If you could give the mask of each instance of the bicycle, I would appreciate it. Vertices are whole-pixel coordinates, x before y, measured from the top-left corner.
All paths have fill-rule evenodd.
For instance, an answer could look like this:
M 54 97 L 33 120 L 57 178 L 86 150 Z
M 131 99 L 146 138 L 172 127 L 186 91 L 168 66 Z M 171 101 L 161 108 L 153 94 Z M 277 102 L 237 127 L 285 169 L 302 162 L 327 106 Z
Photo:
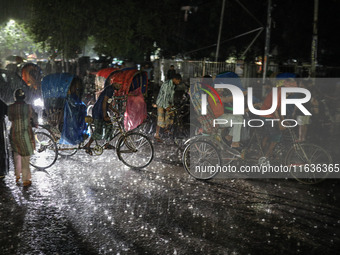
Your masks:
M 218 135 L 209 136 L 205 135 L 195 136 L 190 139 L 185 143 L 185 147 L 182 159 L 183 165 L 185 169 L 190 175 L 199 180 L 209 180 L 217 175 L 219 171 L 196 171 L 199 169 L 205 169 L 212 166 L 230 165 L 234 162 L 242 162 L 246 164 L 253 164 L 269 166 L 271 163 L 280 164 L 294 170 L 298 169 L 298 171 L 290 171 L 290 174 L 297 180 L 302 183 L 309 184 L 314 184 L 319 182 L 327 177 L 328 172 L 317 173 L 309 172 L 298 172 L 307 165 L 318 164 L 324 164 L 328 165 L 332 163 L 332 159 L 329 153 L 321 147 L 315 144 L 307 143 L 301 143 L 297 141 L 293 128 L 287 128 L 285 137 L 289 137 L 289 141 L 278 143 L 274 149 L 272 156 L 268 159 L 264 156 L 264 154 L 261 142 L 262 140 L 256 127 L 252 132 L 251 136 L 243 150 L 240 152 L 232 148 Z

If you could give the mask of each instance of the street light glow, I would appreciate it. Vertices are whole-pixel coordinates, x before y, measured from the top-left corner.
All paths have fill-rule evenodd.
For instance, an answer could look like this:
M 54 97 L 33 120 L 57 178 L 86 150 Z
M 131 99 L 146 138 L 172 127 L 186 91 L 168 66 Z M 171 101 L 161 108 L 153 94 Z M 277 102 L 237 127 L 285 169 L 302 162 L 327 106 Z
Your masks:
M 11 26 L 15 24 L 15 20 L 11 19 L 10 19 L 7 24 L 9 26 Z

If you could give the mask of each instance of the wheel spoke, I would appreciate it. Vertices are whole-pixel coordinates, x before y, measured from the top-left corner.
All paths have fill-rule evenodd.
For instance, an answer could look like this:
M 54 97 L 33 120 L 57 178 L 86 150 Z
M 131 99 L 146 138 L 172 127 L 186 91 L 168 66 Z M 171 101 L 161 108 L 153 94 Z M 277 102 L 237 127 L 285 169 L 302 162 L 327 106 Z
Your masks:
M 42 169 L 46 169 L 54 164 L 57 158 L 58 153 L 57 149 L 56 144 L 51 136 L 45 133 L 41 132 L 36 132 L 35 135 L 35 151 L 30 160 L 30 164 L 35 167 Z
M 331 157 L 328 152 L 319 146 L 314 144 L 310 144 L 299 144 L 298 147 L 292 147 L 287 154 L 286 161 L 287 166 L 292 166 L 295 168 L 291 172 L 294 178 L 303 183 L 308 184 L 312 184 L 317 183 L 321 181 L 328 176 L 328 171 L 317 171 L 317 169 L 311 169 L 311 168 L 324 165 L 329 165 L 332 161 Z
M 197 179 L 203 180 L 207 180 L 213 178 L 217 172 L 212 172 L 206 171 L 207 167 L 219 165 L 221 164 L 221 159 L 219 155 L 218 151 L 216 147 L 210 143 L 206 141 L 194 141 L 187 146 L 184 151 L 183 156 L 183 163 L 184 167 L 188 173 L 192 176 Z
M 119 140 L 117 149 L 117 153 L 122 162 L 128 166 L 134 168 L 143 168 L 150 164 L 153 158 L 153 154 L 154 152 L 153 147 L 149 139 L 145 135 L 138 133 L 130 133 L 123 137 Z

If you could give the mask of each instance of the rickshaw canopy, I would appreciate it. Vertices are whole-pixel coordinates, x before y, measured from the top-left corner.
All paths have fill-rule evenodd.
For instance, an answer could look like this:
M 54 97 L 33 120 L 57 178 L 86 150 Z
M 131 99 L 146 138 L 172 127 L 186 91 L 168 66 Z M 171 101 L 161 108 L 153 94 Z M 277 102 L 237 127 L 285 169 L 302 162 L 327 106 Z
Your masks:
M 42 81 L 42 92 L 44 100 L 51 98 L 56 98 L 65 99 L 66 97 L 72 81 L 75 76 L 69 73 L 54 73 L 56 74 L 51 74 L 44 77 Z
M 294 73 L 284 72 L 286 73 L 280 73 L 276 75 L 276 87 L 280 87 L 283 86 L 283 83 L 285 79 L 292 78 L 296 78 L 297 75 Z
M 96 76 L 103 77 L 106 79 L 111 73 L 117 70 L 119 70 L 118 68 L 110 67 L 109 68 L 105 68 L 100 70 L 96 73 Z
M 141 93 L 143 94 L 147 92 L 147 88 L 148 82 L 147 74 L 146 72 L 142 72 L 136 69 L 134 69 L 126 68 L 126 69 L 115 72 L 114 75 L 109 76 L 109 84 L 118 83 L 122 84 L 122 87 L 119 92 L 120 95 L 124 95 L 137 89 L 140 88 Z
M 96 94 L 96 100 L 99 96 L 99 95 L 104 88 L 108 85 L 109 85 L 108 78 L 114 73 L 119 70 L 118 68 L 108 67 L 110 68 L 106 68 L 99 70 L 96 74 L 95 80 Z
M 230 82 L 230 84 L 232 84 L 238 87 L 243 91 L 245 91 L 246 90 L 242 84 L 240 77 L 234 72 L 224 72 L 219 74 L 215 77 L 218 79 L 222 79 L 222 78 L 226 81 Z
M 87 126 L 85 122 L 86 110 L 86 106 L 81 100 L 81 94 L 76 94 L 83 89 L 82 88 L 70 90 L 73 80 L 81 82 L 77 76 L 67 73 L 56 73 L 45 76 L 42 82 L 42 92 L 46 109 L 49 114 L 48 117 L 53 118 L 61 131 L 61 138 L 59 142 L 63 144 L 71 144 L 75 145 L 81 143 L 83 140 L 83 136 L 87 131 Z

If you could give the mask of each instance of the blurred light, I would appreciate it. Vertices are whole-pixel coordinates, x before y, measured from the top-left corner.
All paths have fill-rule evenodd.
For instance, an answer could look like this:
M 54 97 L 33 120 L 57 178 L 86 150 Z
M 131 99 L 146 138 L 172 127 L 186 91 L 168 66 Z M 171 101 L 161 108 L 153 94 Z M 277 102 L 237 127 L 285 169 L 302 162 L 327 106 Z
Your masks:
M 43 107 L 44 107 L 44 103 L 42 99 L 40 98 L 36 99 L 34 102 L 34 106 Z
M 8 26 L 10 26 L 15 24 L 15 20 L 12 19 L 8 21 L 10 22 L 7 23 Z

